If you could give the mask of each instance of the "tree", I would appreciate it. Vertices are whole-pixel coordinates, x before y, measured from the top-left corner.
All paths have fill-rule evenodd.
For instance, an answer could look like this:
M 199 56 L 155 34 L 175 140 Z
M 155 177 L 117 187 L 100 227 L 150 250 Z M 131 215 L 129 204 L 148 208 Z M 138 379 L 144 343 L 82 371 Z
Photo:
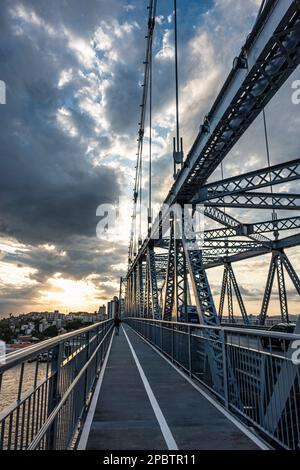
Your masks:
M 71 321 L 66 323 L 65 328 L 68 331 L 70 331 L 78 329 L 82 327 L 83 325 L 83 324 L 82 320 L 78 319 Z
M 7 342 L 5 343 L 10 343 L 12 340 L 14 336 L 9 324 L 10 323 L 6 320 L 2 320 L 1 322 L 0 320 L 0 340 Z
M 43 335 L 46 337 L 54 337 L 58 335 L 58 331 L 57 327 L 52 325 L 53 326 L 51 326 L 44 330 Z

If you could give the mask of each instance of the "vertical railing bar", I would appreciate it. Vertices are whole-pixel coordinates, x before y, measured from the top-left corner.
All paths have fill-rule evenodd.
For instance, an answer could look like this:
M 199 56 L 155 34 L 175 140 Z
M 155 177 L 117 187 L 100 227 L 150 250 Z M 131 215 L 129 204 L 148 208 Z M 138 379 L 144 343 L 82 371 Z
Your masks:
M 295 383 L 296 383 L 297 380 L 298 388 L 299 392 L 300 391 L 299 376 L 299 369 L 297 369 L 297 371 L 295 379 L 293 383 L 294 404 L 295 410 L 296 425 L 297 431 L 297 437 L 295 440 L 295 445 L 297 441 L 297 444 L 299 450 L 300 437 L 299 426 L 298 411 L 297 396 Z M 296 444 L 295 447 L 296 449 Z
M 21 431 L 20 446 L 20 450 L 23 450 L 24 432 L 25 420 L 25 415 L 26 403 L 27 399 L 22 405 L 22 412 L 21 427 Z
M 1 424 L 1 432 L 0 449 L 3 450 L 4 450 L 4 446 L 5 432 L 6 419 L 4 419 Z
M 188 354 L 189 372 L 189 376 L 192 377 L 192 363 L 191 346 L 191 328 L 189 324 L 188 329 Z
M 31 405 L 31 394 L 28 399 L 28 410 L 27 414 L 26 429 L 26 448 L 28 447 L 29 443 L 29 431 L 30 423 Z
M 224 403 L 226 408 L 228 409 L 229 407 L 228 387 L 228 380 L 227 361 L 227 357 L 226 338 L 226 333 L 222 330 L 220 337 L 221 335 L 222 345 L 223 367 L 223 371 L 224 391 Z
M 9 421 L 8 436 L 8 440 L 7 449 L 10 450 L 11 450 L 12 431 L 12 427 L 13 415 L 14 411 L 12 411 L 9 416 Z

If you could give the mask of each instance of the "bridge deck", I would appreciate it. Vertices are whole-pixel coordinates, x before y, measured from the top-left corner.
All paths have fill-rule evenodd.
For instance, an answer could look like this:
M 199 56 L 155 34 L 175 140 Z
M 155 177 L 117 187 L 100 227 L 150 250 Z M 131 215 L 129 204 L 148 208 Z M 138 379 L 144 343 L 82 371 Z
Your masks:
M 126 325 L 118 337 L 114 337 L 99 395 L 95 398 L 88 417 L 86 425 L 81 438 L 81 447 L 90 450 L 176 450 L 176 445 L 179 450 L 232 450 L 254 450 L 259 447 L 225 415 L 211 403 L 149 345 Z M 128 341 L 126 334 L 142 368 L 142 373 L 139 369 Z

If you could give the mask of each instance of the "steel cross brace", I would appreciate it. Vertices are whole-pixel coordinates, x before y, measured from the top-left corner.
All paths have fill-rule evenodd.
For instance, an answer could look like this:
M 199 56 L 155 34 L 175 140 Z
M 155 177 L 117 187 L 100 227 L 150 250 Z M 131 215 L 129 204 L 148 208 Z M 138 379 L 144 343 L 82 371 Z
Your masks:
M 152 314 L 154 319 L 159 320 L 161 319 L 161 313 L 159 303 L 159 294 L 157 284 L 156 269 L 155 256 L 154 249 L 148 246 L 147 253 L 147 260 L 148 266 L 150 294 L 151 298 Z
M 283 251 L 273 251 L 268 274 L 267 281 L 262 304 L 260 316 L 259 315 L 261 325 L 264 325 L 267 315 L 272 292 L 273 285 L 274 281 L 275 273 L 277 273 L 278 289 L 281 312 L 281 316 L 282 322 L 287 323 L 289 322 L 288 306 L 287 299 L 285 280 L 283 266 L 284 262 L 288 267 L 288 273 L 292 275 L 291 279 L 294 284 L 298 285 L 297 279 L 299 281 L 298 277 L 295 272 L 291 264 Z M 296 279 L 294 276 L 296 275 Z
M 264 236 L 259 233 L 254 233 L 251 225 L 242 224 L 241 222 L 231 216 L 227 214 L 222 210 L 215 207 L 205 207 L 204 214 L 211 219 L 223 225 L 230 230 L 235 230 L 236 235 L 242 235 L 247 237 L 258 243 L 262 243 L 268 246 L 271 241 L 270 239 Z M 209 232 L 206 232 L 206 235 L 209 235 Z M 213 231 L 216 232 L 216 230 Z
M 221 325 L 220 323 L 207 277 L 203 261 L 201 250 L 191 250 L 183 234 L 182 241 L 189 273 L 196 303 L 197 310 L 200 321 L 204 325 L 213 327 Z M 224 338 L 219 330 L 211 329 L 204 330 L 204 335 L 208 340 L 206 344 L 207 355 L 212 376 L 214 388 L 224 396 L 227 379 L 230 388 L 235 398 L 236 403 L 240 403 L 239 393 L 236 381 L 234 377 L 229 357 L 225 354 L 224 347 Z M 226 360 L 226 365 L 223 364 Z
M 166 276 L 165 289 L 163 301 L 163 307 L 162 316 L 163 320 L 170 321 L 172 320 L 174 303 L 174 298 L 175 266 L 175 258 L 174 253 L 175 249 L 174 244 L 174 221 L 171 222 L 170 231 L 169 248 L 167 269 Z
M 186 260 L 185 253 L 183 245 L 182 240 L 178 239 L 179 240 L 175 240 L 175 289 L 174 296 L 175 294 L 175 301 L 174 305 L 175 309 L 175 314 L 177 318 L 178 322 L 180 318 L 180 309 L 183 309 L 184 312 L 187 312 L 188 300 L 188 286 L 187 273 Z
M 231 323 L 235 323 L 233 310 L 232 287 L 234 291 L 238 302 L 238 303 L 243 320 L 245 324 L 249 324 L 249 320 L 242 297 L 231 263 L 225 263 L 224 266 L 223 280 L 222 283 L 220 300 L 219 311 L 219 316 L 220 322 L 222 321 L 226 291 L 227 291 L 228 301 L 228 310 L 229 320 Z
M 278 193 L 274 194 L 266 193 L 237 193 L 239 194 L 225 195 L 221 195 L 203 204 L 213 207 L 244 208 L 253 209 L 265 209 L 288 210 L 300 210 L 300 194 L 283 194 Z
M 232 195 L 238 196 L 238 194 L 263 188 L 295 180 L 300 179 L 300 158 L 292 161 L 279 164 L 272 167 L 254 171 L 235 177 L 230 178 L 203 186 L 196 196 L 192 199 L 194 203 L 204 203 L 211 200 L 223 198 Z

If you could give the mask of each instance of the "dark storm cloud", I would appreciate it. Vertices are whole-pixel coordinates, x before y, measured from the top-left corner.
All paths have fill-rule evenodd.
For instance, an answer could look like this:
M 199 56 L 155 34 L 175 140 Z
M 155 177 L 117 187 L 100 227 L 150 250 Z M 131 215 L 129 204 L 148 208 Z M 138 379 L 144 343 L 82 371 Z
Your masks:
M 23 313 L 23 307 L 26 302 L 30 303 L 32 305 L 39 305 L 39 301 L 38 298 L 39 294 L 35 286 L 25 287 L 19 287 L 15 286 L 14 288 L 1 288 L 0 297 L 0 312 L 8 313 L 11 311 L 16 311 L 19 313 Z M 0 316 L 1 319 L 1 313 Z
M 6 254 L 2 261 L 21 267 L 28 267 L 37 271 L 29 275 L 30 279 L 40 282 L 44 282 L 58 272 L 62 273 L 75 280 L 80 280 L 86 277 L 92 273 L 101 273 L 101 280 L 104 282 L 111 278 L 111 270 L 112 266 L 117 265 L 127 251 L 127 246 L 121 245 L 114 245 L 113 251 L 110 242 L 103 243 L 93 238 L 83 237 L 73 237 L 69 239 L 69 246 L 63 243 L 58 245 L 54 248 L 50 249 L 44 246 L 27 246 L 25 251 L 19 250 L 12 254 Z M 121 272 L 116 271 L 115 277 L 121 276 Z
M 114 74 L 114 79 L 108 87 L 106 91 L 106 108 L 107 116 L 110 121 L 112 130 L 116 133 L 121 135 L 128 134 L 134 136 L 137 130 L 138 124 L 138 113 L 137 111 L 141 100 L 137 85 L 139 78 L 139 73 L 135 66 L 130 69 L 127 64 L 122 66 L 117 67 Z
M 1 5 L 0 28 L 0 78 L 7 84 L 7 104 L 0 107 L 0 156 L 1 160 L 0 183 L 0 234 L 26 244 L 26 252 L 18 251 L 13 255 L 7 255 L 6 262 L 35 269 L 35 273 L 30 276 L 38 285 L 24 288 L 2 286 L 0 297 L 0 313 L 7 313 L 12 308 L 19 309 L 21 303 L 26 304 L 38 302 L 39 288 L 53 275 L 58 272 L 75 279 L 81 279 L 93 273 L 108 273 L 112 263 L 117 263 L 123 254 L 118 250 L 109 256 L 95 251 L 100 248 L 95 233 L 97 221 L 96 209 L 99 204 L 117 202 L 120 192 L 119 172 L 100 164 L 94 165 L 92 156 L 87 152 L 90 142 L 96 142 L 99 151 L 110 147 L 111 135 L 101 135 L 97 129 L 97 116 L 81 109 L 82 90 L 88 90 L 91 86 L 90 73 L 97 75 L 97 68 L 90 70 L 91 64 L 86 60 L 84 47 L 81 55 L 73 48 L 72 35 L 89 44 L 100 21 L 109 20 L 123 10 L 118 1 L 89 0 L 84 3 L 80 0 L 24 1 L 5 0 Z M 63 70 L 72 70 L 71 81 L 58 87 Z M 57 247 L 53 253 L 40 246 L 46 243 L 53 244 Z M 97 88 L 95 94 L 90 90 L 88 98 L 99 100 Z
M 95 125 L 93 118 L 79 109 L 78 103 L 74 97 L 76 89 L 87 85 L 87 80 L 84 76 L 73 80 L 71 85 L 61 89 L 56 86 L 63 69 L 82 67 L 70 49 L 63 46 L 63 38 L 47 38 L 42 30 L 24 26 L 26 34 L 15 34 L 13 28 L 15 24 L 13 20 L 8 21 L 8 11 L 19 4 L 11 1 L 4 4 L 4 27 L 0 34 L 1 79 L 5 80 L 8 90 L 7 105 L 0 108 L 1 116 L 0 146 L 1 150 L 1 162 L 0 185 L 1 189 L 0 210 L 0 229 L 3 234 L 16 237 L 20 241 L 28 243 L 61 242 L 74 234 L 94 236 L 97 221 L 95 215 L 96 207 L 102 203 L 115 201 L 119 194 L 117 174 L 111 169 L 101 166 L 94 167 L 85 154 L 89 137 L 97 139 L 94 129 Z M 85 34 L 91 34 L 96 25 L 95 15 L 90 12 L 100 11 L 104 17 L 108 11 L 107 2 L 89 1 L 89 13 L 78 13 L 82 2 L 71 1 L 67 2 L 24 1 L 22 5 L 33 9 L 37 15 L 58 28 L 59 22 L 76 30 L 79 21 Z M 61 107 L 67 108 L 72 123 L 77 131 L 77 136 L 69 135 L 56 118 Z M 103 142 L 107 147 L 107 138 Z
M 89 36 L 97 26 L 100 20 L 116 16 L 120 10 L 120 0 L 83 0 L 51 0 L 21 0 L 20 2 L 12 0 L 4 0 L 5 7 L 4 12 L 9 8 L 15 5 L 21 5 L 28 9 L 33 10 L 37 15 L 55 27 L 62 25 L 83 36 L 84 35 Z

